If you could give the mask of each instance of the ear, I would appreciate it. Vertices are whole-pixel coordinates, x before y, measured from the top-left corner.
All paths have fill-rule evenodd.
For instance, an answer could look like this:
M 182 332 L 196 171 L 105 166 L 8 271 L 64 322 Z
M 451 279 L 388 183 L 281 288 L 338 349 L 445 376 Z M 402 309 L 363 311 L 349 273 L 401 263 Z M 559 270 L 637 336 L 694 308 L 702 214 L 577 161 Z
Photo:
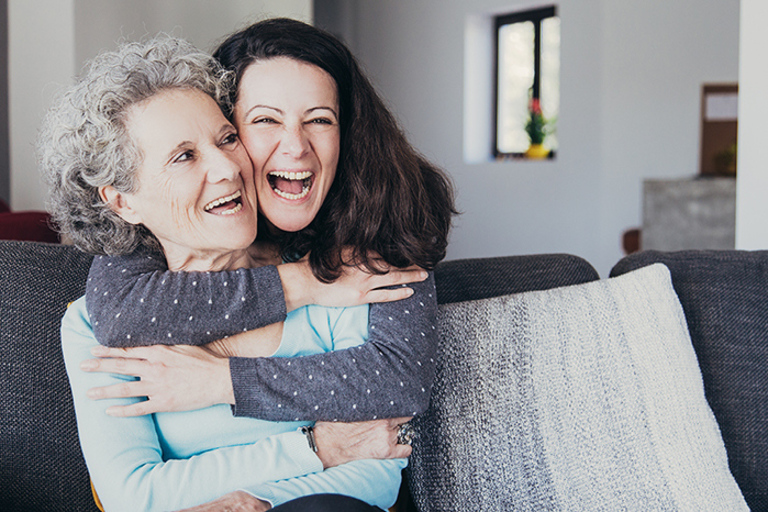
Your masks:
M 128 223 L 134 224 L 138 224 L 142 223 L 140 215 L 130 206 L 127 196 L 120 192 L 110 185 L 99 187 L 98 191 L 101 198 L 115 213 Z

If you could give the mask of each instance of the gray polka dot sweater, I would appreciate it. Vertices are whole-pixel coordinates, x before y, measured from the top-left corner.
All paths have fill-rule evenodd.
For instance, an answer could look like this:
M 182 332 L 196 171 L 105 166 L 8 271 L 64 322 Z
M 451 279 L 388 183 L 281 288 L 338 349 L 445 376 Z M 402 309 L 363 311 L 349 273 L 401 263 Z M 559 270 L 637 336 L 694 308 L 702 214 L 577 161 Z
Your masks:
M 419 414 L 427 408 L 435 369 L 436 325 L 437 307 L 433 274 L 424 282 L 410 285 L 416 293 L 402 301 L 371 305 L 369 316 L 369 340 L 361 346 L 339 351 L 294 358 L 230 358 L 230 366 L 236 402 L 234 414 L 276 421 L 291 421 L 298 417 L 306 420 L 357 421 Z M 234 333 L 253 329 L 285 320 L 286 310 L 279 274 L 274 266 L 219 272 L 170 272 L 161 254 L 142 250 L 128 256 L 94 258 L 86 291 L 86 303 L 97 340 L 104 345 L 122 347 L 162 344 L 201 345 Z

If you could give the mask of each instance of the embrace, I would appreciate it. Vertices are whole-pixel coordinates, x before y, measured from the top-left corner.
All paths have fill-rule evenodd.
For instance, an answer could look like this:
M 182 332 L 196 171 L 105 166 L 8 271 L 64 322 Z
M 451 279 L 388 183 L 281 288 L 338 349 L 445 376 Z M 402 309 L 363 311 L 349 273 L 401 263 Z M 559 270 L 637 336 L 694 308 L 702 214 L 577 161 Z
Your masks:
M 210 57 L 178 39 L 163 36 L 101 54 L 47 114 L 40 140 L 41 167 L 50 189 L 50 209 L 60 229 L 83 251 L 96 254 L 84 297 L 72 303 L 62 322 L 62 346 L 75 404 L 81 444 L 96 496 L 105 510 L 214 510 L 238 506 L 238 510 L 382 510 L 394 504 L 411 447 L 408 419 L 427 408 L 434 369 L 436 298 L 431 269 L 444 257 L 454 204 L 452 186 L 444 173 L 415 152 L 347 48 L 330 34 L 295 20 L 275 19 L 259 22 L 228 37 Z

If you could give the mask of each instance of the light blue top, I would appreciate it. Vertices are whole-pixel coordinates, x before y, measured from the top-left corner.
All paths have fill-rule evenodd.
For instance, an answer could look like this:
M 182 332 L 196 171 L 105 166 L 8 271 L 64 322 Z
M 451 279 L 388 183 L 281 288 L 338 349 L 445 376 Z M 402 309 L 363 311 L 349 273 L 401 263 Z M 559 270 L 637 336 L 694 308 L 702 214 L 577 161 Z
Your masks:
M 107 406 L 131 404 L 139 399 L 90 400 L 85 396 L 88 389 L 127 381 L 135 378 L 112 374 L 83 372 L 79 368 L 80 361 L 92 358 L 89 350 L 97 345 L 85 306 L 83 297 L 72 304 L 62 320 L 62 346 L 73 395 L 81 445 L 92 481 L 106 510 L 174 510 L 206 503 L 235 490 L 244 490 L 275 505 L 309 494 L 334 493 L 355 497 L 385 510 L 395 502 L 406 460 L 362 460 L 323 470 L 320 460 L 309 447 L 305 436 L 296 429 L 310 422 L 274 422 L 233 416 L 228 405 L 220 405 L 190 412 L 164 413 L 128 418 L 113 418 L 104 413 Z M 285 322 L 281 344 L 274 356 L 296 357 L 358 346 L 367 339 L 368 307 L 336 308 L 309 306 L 291 312 Z M 310 387 L 312 376 L 308 375 L 306 387 Z

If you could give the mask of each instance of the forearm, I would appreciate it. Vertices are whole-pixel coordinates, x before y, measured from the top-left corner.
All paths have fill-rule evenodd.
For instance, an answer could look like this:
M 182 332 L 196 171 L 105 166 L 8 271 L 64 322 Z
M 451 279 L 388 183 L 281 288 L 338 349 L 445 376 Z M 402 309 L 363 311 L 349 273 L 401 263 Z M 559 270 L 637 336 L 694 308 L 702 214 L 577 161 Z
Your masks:
M 210 501 L 232 491 L 259 483 L 305 475 L 322 470 L 322 463 L 310 449 L 303 434 L 293 431 L 273 435 L 249 444 L 206 450 L 189 458 L 171 459 L 161 450 L 154 417 L 112 418 L 103 412 L 109 405 L 130 403 L 136 399 L 93 401 L 86 397 L 87 390 L 93 386 L 114 384 L 129 379 L 112 374 L 80 372 L 79 363 L 89 357 L 89 349 L 97 344 L 87 325 L 87 315 L 77 301 L 65 318 L 62 329 L 62 347 L 72 389 L 83 452 L 97 491 L 108 510 L 174 510 Z
M 358 347 L 317 355 L 295 358 L 230 359 L 230 364 L 236 403 L 235 411 L 237 415 L 256 417 L 274 421 L 301 419 L 335 421 L 359 421 L 388 417 L 411 416 L 424 411 L 428 405 L 434 373 L 434 359 L 437 335 L 435 326 L 437 310 L 434 287 L 434 279 L 431 275 L 426 282 L 411 285 L 415 292 L 412 297 L 398 302 L 372 305 L 370 311 L 369 341 Z
M 118 257 L 96 257 L 91 267 L 86 296 L 93 327 L 99 342 L 107 346 L 126 347 L 160 344 L 176 345 L 180 344 L 199 345 L 211 342 L 237 332 L 254 329 L 285 320 L 286 309 L 280 277 L 274 266 L 218 272 L 169 272 L 161 254 L 142 251 L 128 256 Z

